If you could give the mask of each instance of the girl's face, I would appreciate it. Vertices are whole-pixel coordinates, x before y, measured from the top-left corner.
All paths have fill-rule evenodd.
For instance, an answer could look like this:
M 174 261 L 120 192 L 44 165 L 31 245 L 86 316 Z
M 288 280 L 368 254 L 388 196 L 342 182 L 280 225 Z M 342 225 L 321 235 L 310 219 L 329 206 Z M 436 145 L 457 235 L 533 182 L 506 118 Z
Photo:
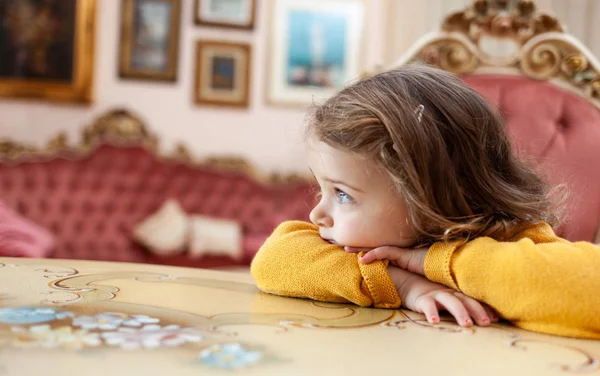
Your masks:
M 416 243 L 416 233 L 409 219 L 409 214 L 405 201 L 397 192 L 387 175 L 371 161 L 357 154 L 341 151 L 313 138 L 308 140 L 308 154 L 309 166 L 320 187 L 320 200 L 310 213 L 310 219 L 319 229 L 322 238 L 336 245 L 366 248 L 373 248 L 388 245 L 388 246 L 409 247 Z

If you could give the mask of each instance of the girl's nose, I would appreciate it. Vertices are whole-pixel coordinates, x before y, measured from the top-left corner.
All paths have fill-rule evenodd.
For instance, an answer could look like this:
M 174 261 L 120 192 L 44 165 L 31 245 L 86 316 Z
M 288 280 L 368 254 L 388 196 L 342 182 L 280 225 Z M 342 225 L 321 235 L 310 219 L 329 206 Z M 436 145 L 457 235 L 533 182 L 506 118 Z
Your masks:
M 333 219 L 326 213 L 321 202 L 316 205 L 310 213 L 309 217 L 312 223 L 320 227 L 333 227 Z

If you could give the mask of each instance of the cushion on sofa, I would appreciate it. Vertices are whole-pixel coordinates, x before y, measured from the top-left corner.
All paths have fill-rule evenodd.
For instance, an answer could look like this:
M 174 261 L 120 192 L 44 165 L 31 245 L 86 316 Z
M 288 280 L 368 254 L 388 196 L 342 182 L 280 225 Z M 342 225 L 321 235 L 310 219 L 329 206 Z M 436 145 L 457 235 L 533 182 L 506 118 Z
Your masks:
M 168 198 L 158 210 L 146 218 L 133 229 L 133 238 L 153 253 L 164 256 L 173 255 L 184 251 L 188 242 L 189 228 L 187 215 L 176 200 Z
M 35 223 L 18 214 L 9 208 L 0 200 L 0 256 L 15 257 L 27 257 L 40 258 L 47 257 L 54 248 L 54 237 L 49 231 Z
M 243 258 L 242 239 L 242 229 L 239 223 L 235 221 L 208 217 L 199 215 L 192 215 L 190 218 L 190 240 L 188 252 L 191 258 L 198 258 L 207 254 L 216 255 L 225 255 L 237 260 Z

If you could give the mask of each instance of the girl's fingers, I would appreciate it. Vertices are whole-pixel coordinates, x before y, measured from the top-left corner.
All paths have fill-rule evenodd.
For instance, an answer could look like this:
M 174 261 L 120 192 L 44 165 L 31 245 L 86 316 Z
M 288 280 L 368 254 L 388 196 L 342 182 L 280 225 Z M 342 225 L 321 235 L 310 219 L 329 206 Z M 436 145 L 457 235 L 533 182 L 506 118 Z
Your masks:
M 440 321 L 439 314 L 435 300 L 431 297 L 425 296 L 420 299 L 418 303 L 418 307 L 426 317 L 427 321 L 432 324 L 438 324 Z
M 468 312 L 468 313 L 475 321 L 479 326 L 489 326 L 491 322 L 491 317 L 490 317 L 482 304 L 476 300 L 465 295 L 459 292 L 455 292 L 454 295 L 456 297 L 460 300 Z
M 360 259 L 361 263 L 367 264 L 373 261 L 378 260 L 390 260 L 396 265 L 404 269 L 407 269 L 405 264 L 407 264 L 410 257 L 409 251 L 400 248 L 387 246 L 377 248 L 373 249 L 365 253 Z M 406 262 L 402 261 L 406 260 Z
M 362 251 L 368 252 L 368 249 L 360 248 L 345 246 L 344 249 L 347 253 L 358 253 Z
M 424 275 L 424 265 L 426 256 L 428 250 L 423 248 L 419 249 L 406 249 L 393 246 L 384 246 L 372 249 L 358 248 L 346 246 L 345 245 L 344 250 L 349 253 L 365 252 L 359 259 L 361 263 L 368 264 L 376 260 L 389 260 L 394 265 L 417 274 Z
M 363 254 L 361 258 L 360 256 L 360 262 L 364 264 L 368 264 L 372 262 L 373 261 L 378 260 L 377 253 L 376 253 L 372 250 Z
M 449 312 L 456 320 L 459 325 L 465 327 L 470 327 L 473 323 L 471 319 L 467 310 L 460 299 L 448 292 L 443 292 L 435 295 L 435 300 Z
M 499 321 L 499 317 L 497 313 L 490 307 L 486 304 L 482 304 L 489 318 L 492 323 L 497 322 Z

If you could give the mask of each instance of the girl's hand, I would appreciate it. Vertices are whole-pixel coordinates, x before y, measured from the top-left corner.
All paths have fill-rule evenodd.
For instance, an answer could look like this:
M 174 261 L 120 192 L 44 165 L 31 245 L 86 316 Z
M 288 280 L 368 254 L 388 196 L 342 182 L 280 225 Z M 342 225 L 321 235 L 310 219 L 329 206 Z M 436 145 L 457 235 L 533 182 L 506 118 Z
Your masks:
M 473 326 L 473 322 L 480 326 L 488 326 L 493 322 L 498 321 L 498 317 L 491 308 L 484 304 L 459 292 L 436 283 L 430 281 L 423 277 L 394 266 L 388 266 L 388 271 L 401 299 L 403 306 L 418 313 L 423 313 L 429 323 L 436 324 L 440 323 L 439 310 L 446 310 L 454 317 L 459 325 L 465 327 Z
M 345 246 L 344 251 L 351 253 L 366 252 L 359 260 L 364 264 L 368 264 L 375 260 L 389 260 L 391 264 L 408 271 L 421 275 L 425 275 L 424 268 L 425 257 L 427 256 L 428 248 L 410 249 L 406 249 L 393 246 L 385 246 L 372 249 L 357 248 Z

